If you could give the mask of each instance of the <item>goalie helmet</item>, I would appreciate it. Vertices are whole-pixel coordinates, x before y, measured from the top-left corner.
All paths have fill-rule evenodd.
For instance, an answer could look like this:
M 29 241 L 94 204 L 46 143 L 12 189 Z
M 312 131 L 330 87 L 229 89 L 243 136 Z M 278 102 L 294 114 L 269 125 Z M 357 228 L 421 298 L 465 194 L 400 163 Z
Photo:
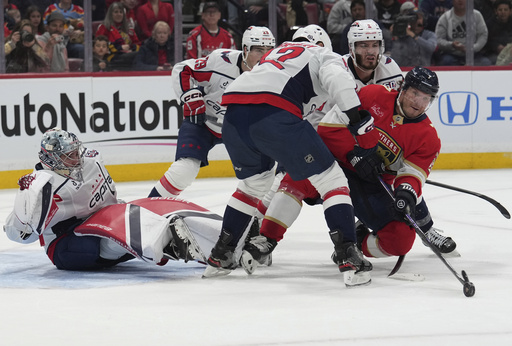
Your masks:
M 247 66 L 247 56 L 253 46 L 275 47 L 275 38 L 272 33 L 267 27 L 259 26 L 251 26 L 246 29 L 243 35 L 242 40 L 243 61 Z M 244 47 L 247 47 L 247 51 L 245 51 Z
M 291 40 L 296 42 L 303 41 L 307 41 L 316 44 L 322 43 L 324 47 L 325 47 L 332 51 L 332 44 L 330 39 L 328 35 L 323 28 L 315 24 L 311 24 L 303 28 L 299 28 L 294 34 Z
M 405 77 L 404 83 L 402 89 L 405 90 L 410 87 L 417 89 L 434 97 L 436 96 L 439 90 L 439 82 L 436 73 L 428 69 L 423 67 L 417 66 L 407 73 Z
M 84 150 L 82 144 L 78 139 L 76 135 L 70 132 L 65 131 L 58 128 L 54 128 L 45 132 L 41 141 L 41 148 L 39 153 L 39 157 L 42 164 L 58 174 L 75 180 L 82 181 L 83 159 Z
M 347 36 L 349 47 L 350 54 L 353 60 L 356 61 L 355 50 L 355 43 L 363 41 L 380 41 L 380 52 L 378 57 L 378 61 L 384 52 L 384 43 L 382 31 L 377 23 L 373 20 L 369 19 L 363 20 L 358 20 L 352 23 Z

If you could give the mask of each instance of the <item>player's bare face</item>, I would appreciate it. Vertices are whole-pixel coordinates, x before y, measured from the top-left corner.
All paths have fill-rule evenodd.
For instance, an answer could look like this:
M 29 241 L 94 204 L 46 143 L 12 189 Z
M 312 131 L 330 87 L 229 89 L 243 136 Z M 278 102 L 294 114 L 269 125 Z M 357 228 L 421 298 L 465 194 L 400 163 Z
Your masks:
M 400 103 L 405 117 L 410 118 L 415 118 L 423 114 L 429 106 L 433 98 L 428 94 L 421 91 L 417 89 L 410 87 L 401 93 L 400 98 Z
M 252 46 L 247 56 L 247 63 L 251 68 L 255 66 L 267 52 L 273 49 L 273 47 L 263 46 Z
M 380 50 L 380 41 L 375 40 L 373 41 L 363 41 L 355 43 L 355 51 L 356 61 L 358 65 L 365 69 L 373 70 L 377 67 Z

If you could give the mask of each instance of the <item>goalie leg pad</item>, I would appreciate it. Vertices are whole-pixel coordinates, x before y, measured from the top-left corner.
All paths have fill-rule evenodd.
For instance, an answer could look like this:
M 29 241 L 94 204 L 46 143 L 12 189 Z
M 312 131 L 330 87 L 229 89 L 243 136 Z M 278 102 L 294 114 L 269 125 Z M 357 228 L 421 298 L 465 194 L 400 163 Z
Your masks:
M 159 263 L 163 257 L 163 248 L 171 241 L 171 235 L 169 231 L 168 221 L 166 218 L 133 204 L 118 204 L 106 207 L 97 212 L 81 225 L 75 228 L 75 234 L 80 235 L 94 235 L 100 237 L 109 239 L 116 242 L 127 250 L 130 254 L 144 261 L 152 261 Z

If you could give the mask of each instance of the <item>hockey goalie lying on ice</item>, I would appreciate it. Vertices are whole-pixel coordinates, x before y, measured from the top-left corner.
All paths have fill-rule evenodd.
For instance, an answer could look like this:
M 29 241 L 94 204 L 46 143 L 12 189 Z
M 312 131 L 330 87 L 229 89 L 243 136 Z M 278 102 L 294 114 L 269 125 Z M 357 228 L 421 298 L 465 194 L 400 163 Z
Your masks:
M 192 203 L 172 198 L 145 198 L 126 203 L 118 201 L 115 184 L 104 166 L 99 151 L 85 149 L 74 134 L 54 127 L 43 135 L 39 155 L 40 161 L 33 172 L 20 178 L 13 211 L 8 216 L 4 229 L 9 239 L 22 243 L 32 243 L 38 239 L 52 262 L 58 269 L 75 270 L 99 269 L 137 258 L 144 261 L 162 265 L 169 260 L 193 260 L 206 261 L 205 255 L 209 253 L 219 237 L 222 221 L 220 216 Z

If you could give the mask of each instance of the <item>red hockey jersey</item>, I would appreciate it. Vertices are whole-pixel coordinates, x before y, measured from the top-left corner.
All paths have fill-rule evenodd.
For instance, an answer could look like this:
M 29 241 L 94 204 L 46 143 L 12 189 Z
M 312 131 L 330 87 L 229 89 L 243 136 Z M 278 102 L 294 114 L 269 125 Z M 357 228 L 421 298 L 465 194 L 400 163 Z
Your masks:
M 361 108 L 369 111 L 375 120 L 375 129 L 379 135 L 379 151 L 388 170 L 397 172 L 397 176 L 385 174 L 384 179 L 395 187 L 404 183 L 409 183 L 420 197 L 422 188 L 438 156 L 441 147 L 441 143 L 436 130 L 426 114 L 414 119 L 409 119 L 397 114 L 395 107 L 398 91 L 389 89 L 381 85 L 369 85 L 359 90 L 359 98 L 361 102 Z M 340 112 L 338 108 L 334 108 L 325 117 L 318 127 L 318 133 L 339 161 L 342 166 L 353 169 L 347 159 L 347 154 L 353 149 L 356 142 L 353 136 L 347 128 L 348 119 L 344 113 Z

